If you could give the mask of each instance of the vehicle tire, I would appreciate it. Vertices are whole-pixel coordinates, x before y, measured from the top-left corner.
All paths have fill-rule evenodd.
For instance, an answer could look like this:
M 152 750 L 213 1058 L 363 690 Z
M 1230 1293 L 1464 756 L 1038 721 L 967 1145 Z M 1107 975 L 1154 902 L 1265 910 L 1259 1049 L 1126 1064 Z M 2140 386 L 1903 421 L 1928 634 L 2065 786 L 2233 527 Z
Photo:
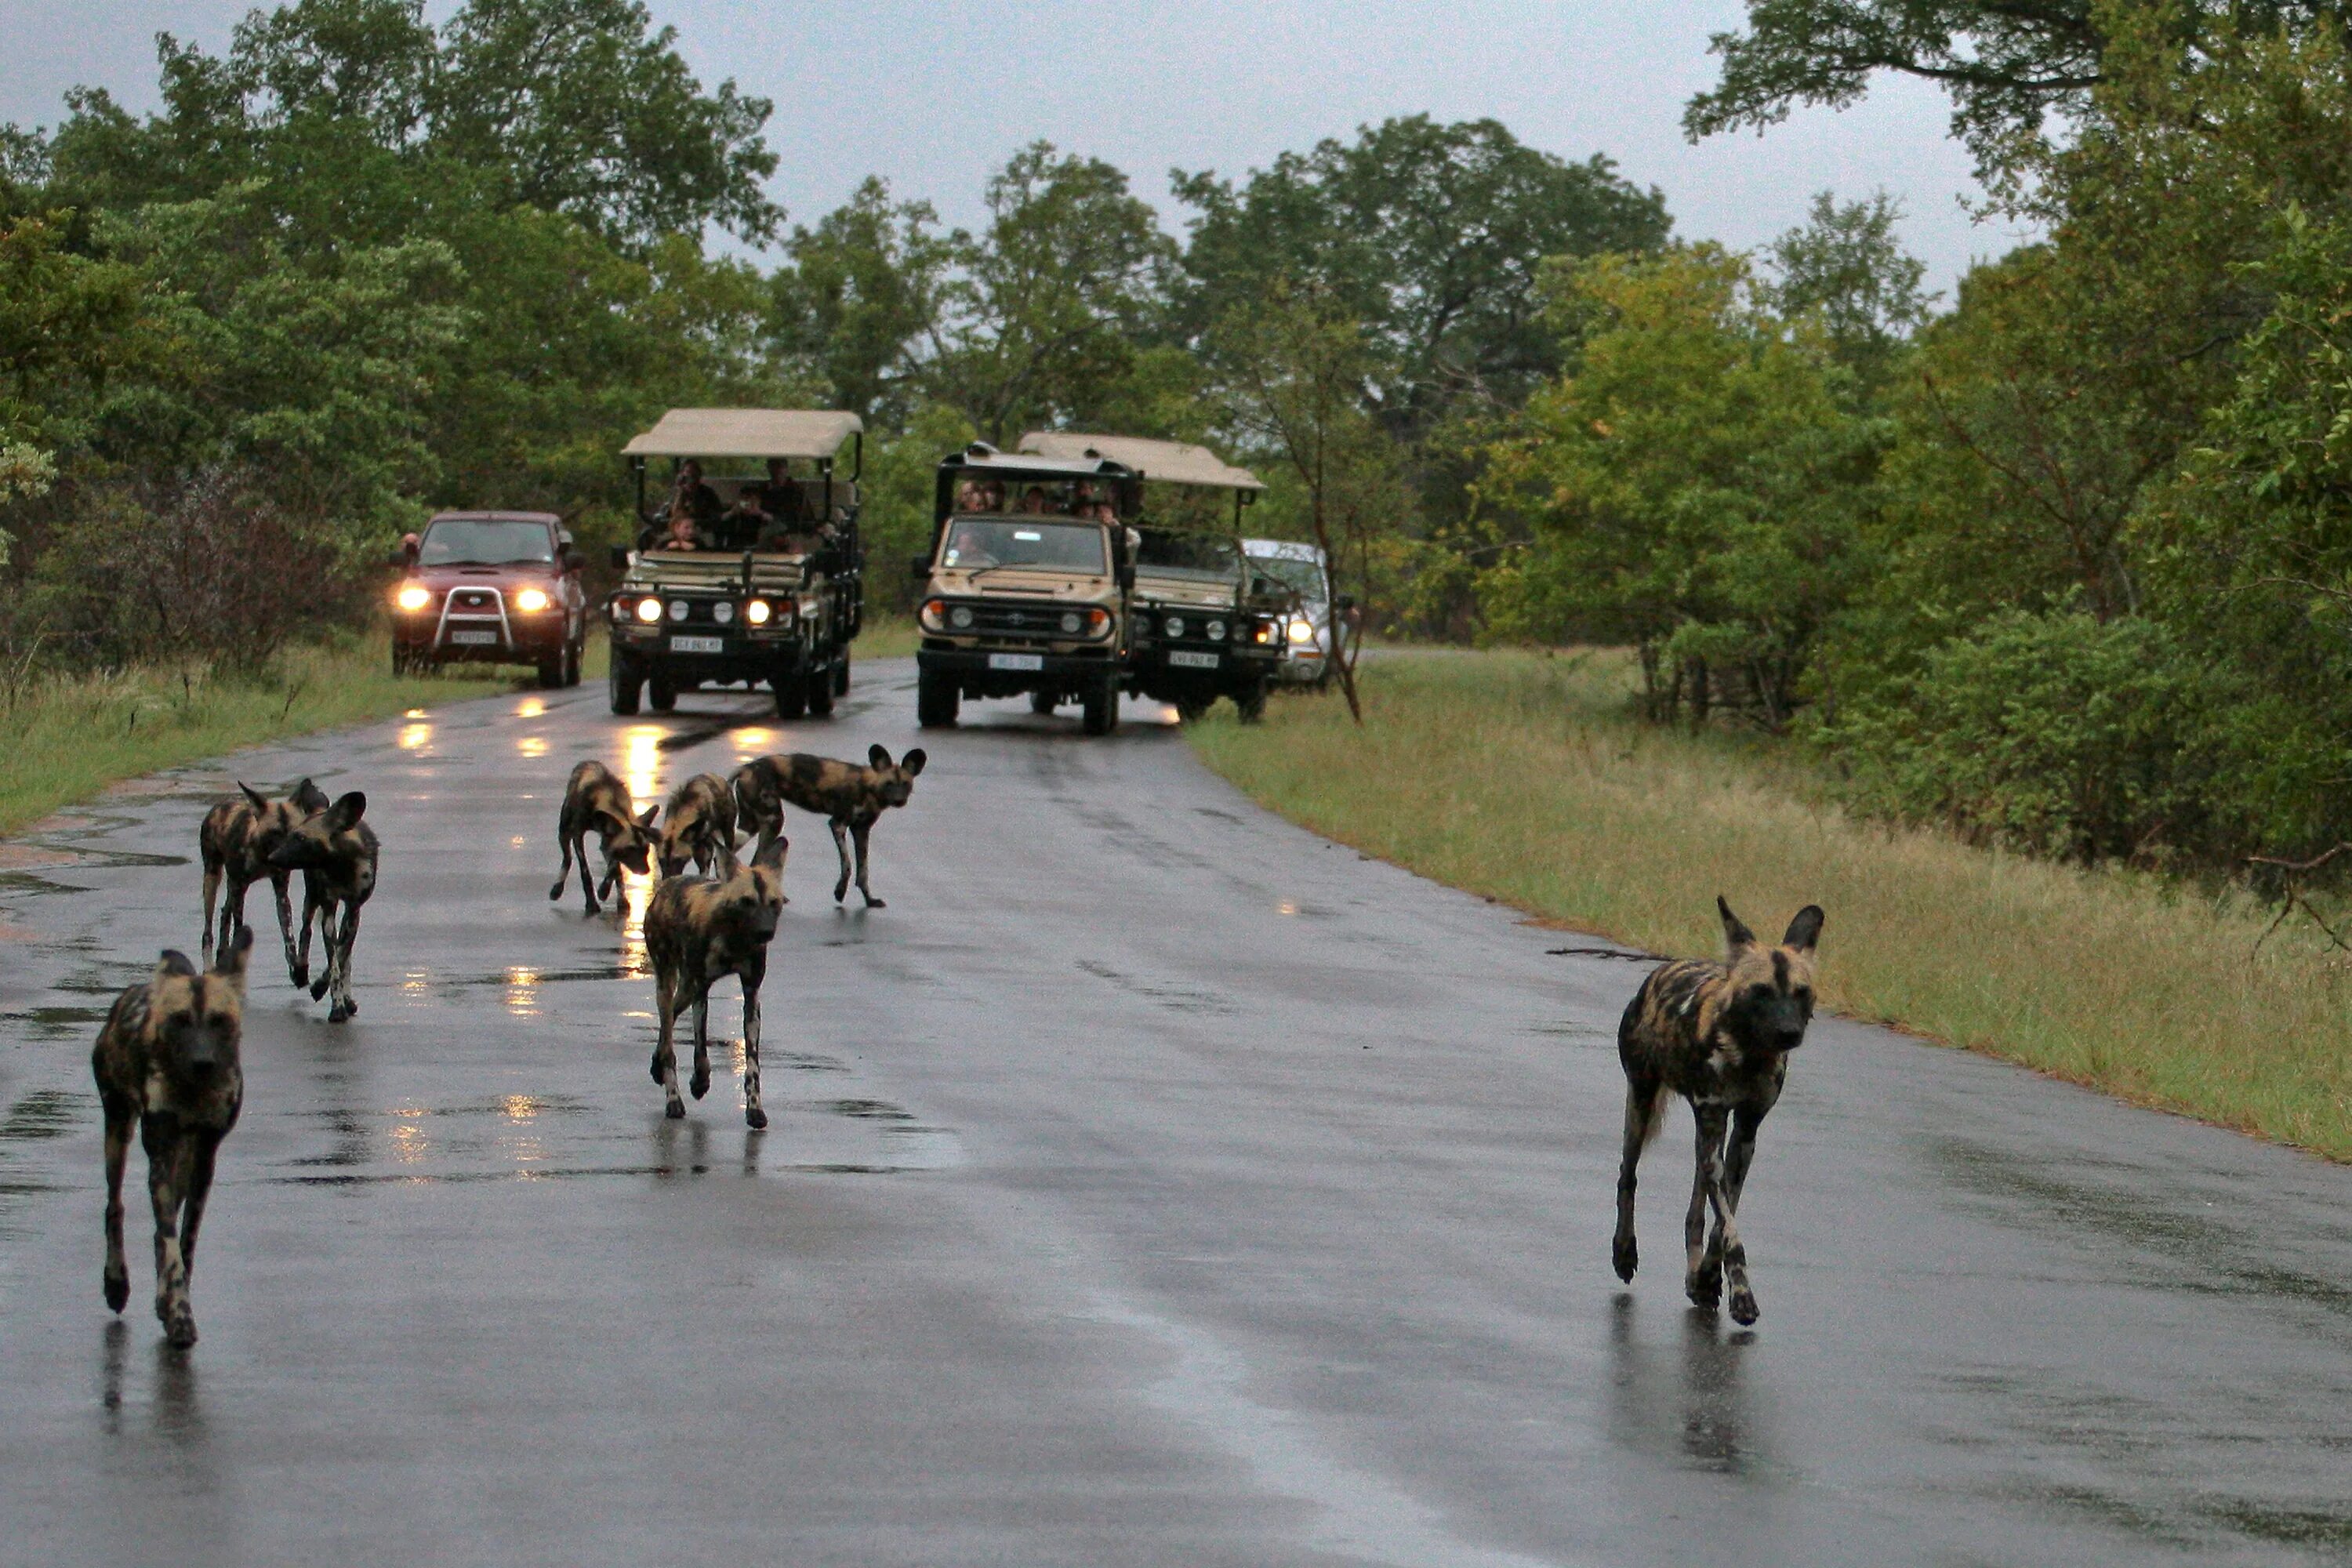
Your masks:
M 1213 701 L 1213 698 L 1190 697 L 1178 700 L 1175 705 L 1181 723 L 1191 724 L 1204 717 Z
M 641 699 L 646 677 L 635 659 L 617 647 L 611 654 L 608 675 L 610 711 L 618 716 L 635 716 L 640 710 Z
M 775 713 L 781 719 L 790 720 L 803 717 L 807 709 L 808 682 L 797 669 L 780 669 L 770 678 L 770 685 L 774 697 Z
M 1082 730 L 1088 736 L 1105 736 L 1116 730 L 1120 693 L 1114 679 L 1106 680 L 1084 699 L 1082 709 Z
M 576 641 L 567 645 L 562 685 L 567 688 L 576 688 L 582 683 L 584 658 L 584 641 Z
M 1244 724 L 1255 724 L 1263 721 L 1267 699 L 1267 687 L 1262 682 L 1234 695 L 1234 700 Z
M 1060 700 L 1060 695 L 1057 691 L 1041 690 L 1031 694 L 1030 703 L 1033 713 L 1042 716 L 1051 716 L 1055 710 Z
M 647 681 L 647 701 L 651 709 L 656 713 L 668 713 L 675 710 L 678 689 L 669 680 L 657 672 L 649 676 Z
M 536 679 L 538 687 L 542 689 L 559 689 L 563 683 L 568 656 L 561 649 L 551 654 L 541 656 L 536 662 Z
M 835 696 L 835 679 L 834 672 L 828 669 L 811 676 L 805 682 L 805 698 L 807 710 L 812 716 L 822 718 L 830 716 L 834 710 Z
M 918 693 L 918 723 L 924 728 L 945 728 L 956 725 L 960 705 L 960 689 L 953 679 L 943 673 L 923 670 L 919 672 Z
M 833 679 L 832 690 L 835 698 L 846 697 L 850 689 L 850 656 L 845 647 L 841 655 L 839 663 Z

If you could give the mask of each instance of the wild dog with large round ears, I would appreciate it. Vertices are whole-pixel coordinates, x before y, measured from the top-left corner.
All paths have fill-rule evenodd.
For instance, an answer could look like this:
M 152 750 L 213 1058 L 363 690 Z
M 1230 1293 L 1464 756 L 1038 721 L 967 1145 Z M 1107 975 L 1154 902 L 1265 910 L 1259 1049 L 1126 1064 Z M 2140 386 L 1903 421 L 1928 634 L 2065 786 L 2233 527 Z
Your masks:
M 697 773 L 677 785 L 664 807 L 654 855 L 664 878 L 682 875 L 690 863 L 701 876 L 732 869 L 737 845 L 735 797 L 728 782 L 709 773 Z
M 352 790 L 299 824 L 269 855 L 271 866 L 305 871 L 306 897 L 300 929 L 300 962 L 306 972 L 314 917 L 325 948 L 326 973 L 310 985 L 313 1001 L 332 994 L 329 1022 L 342 1023 L 358 1012 L 351 987 L 351 962 L 362 910 L 376 885 L 380 851 L 379 839 L 363 818 L 368 801 L 364 793 Z
M 782 874 L 789 842 L 779 837 L 762 845 L 749 864 L 731 864 L 723 879 L 668 878 L 657 884 L 646 918 L 645 942 L 656 982 L 659 1033 L 651 1061 L 652 1079 L 666 1091 L 667 1117 L 683 1118 L 686 1110 L 678 1090 L 674 1036 L 677 1018 L 690 1004 L 695 1013 L 692 1093 L 698 1100 L 708 1092 L 710 1076 L 707 1031 L 709 989 L 719 978 L 733 973 L 741 984 L 746 1064 L 744 1112 L 750 1128 L 764 1129 L 768 1120 L 761 1102 L 760 997 L 769 948 L 783 902 Z
M 637 815 L 627 786 L 602 763 L 591 759 L 579 763 L 571 773 L 559 818 L 559 838 L 563 859 L 549 894 L 550 901 L 561 899 L 576 854 L 586 914 L 598 913 L 600 890 L 593 882 L 583 840 L 591 831 L 598 836 L 604 867 L 601 894 L 615 896 L 616 907 L 625 916 L 627 902 L 622 870 L 649 875 L 652 841 L 649 832 L 661 807 L 656 805 Z
M 244 910 L 249 885 L 266 878 L 271 883 L 290 982 L 299 988 L 309 984 L 306 960 L 298 956 L 289 890 L 289 872 L 269 864 L 268 856 L 301 821 L 329 805 L 327 795 L 306 776 L 282 800 L 271 800 L 240 782 L 239 798 L 216 805 L 207 813 L 199 829 L 205 908 L 201 959 L 207 963 L 215 959 L 215 909 L 218 900 L 220 940 L 225 945 L 245 923 Z M 226 899 L 219 898 L 225 881 Z
M 106 1176 L 104 1296 L 110 1309 L 120 1313 L 129 1300 L 130 1282 L 124 1253 L 121 1184 L 134 1126 L 145 1149 L 155 1230 L 156 1311 L 171 1344 L 185 1348 L 198 1339 L 190 1295 L 196 1243 L 215 1172 L 217 1147 L 237 1121 L 243 1095 L 240 1053 L 243 997 L 253 940 L 251 928 L 240 924 L 223 940 L 216 965 L 205 973 L 176 951 L 164 951 L 149 979 L 122 992 L 110 1010 L 92 1053 L 92 1068 L 104 1115 Z
M 1809 905 L 1794 917 L 1779 946 L 1762 944 L 1719 896 L 1717 904 L 1727 942 L 1726 959 L 1680 961 L 1662 965 L 1644 980 L 1620 1022 L 1619 1050 L 1628 1086 L 1612 1262 L 1620 1279 L 1630 1282 L 1638 1266 L 1633 1222 L 1636 1166 L 1643 1148 L 1660 1128 L 1670 1095 L 1679 1094 L 1692 1105 L 1697 1130 L 1696 1173 L 1685 1227 L 1687 1296 L 1697 1306 L 1716 1306 L 1727 1271 L 1731 1284 L 1730 1312 L 1737 1323 L 1751 1324 L 1759 1315 L 1735 1218 L 1760 1125 L 1785 1083 L 1789 1053 L 1801 1045 L 1812 1013 L 1815 947 L 1825 919 L 1821 907 Z M 1706 1237 L 1708 1210 L 1716 1218 L 1713 1237 Z
M 739 767 L 731 780 L 741 830 L 758 833 L 762 846 L 781 833 L 784 802 L 827 818 L 840 858 L 840 871 L 832 897 L 843 902 L 852 874 L 850 841 L 855 840 L 855 879 L 867 908 L 883 908 L 886 902 L 871 894 L 867 879 L 868 841 L 872 826 L 885 810 L 906 805 L 910 797 L 912 784 L 927 763 L 927 752 L 917 747 L 894 764 L 886 747 L 872 746 L 866 767 L 805 753 L 769 755 Z

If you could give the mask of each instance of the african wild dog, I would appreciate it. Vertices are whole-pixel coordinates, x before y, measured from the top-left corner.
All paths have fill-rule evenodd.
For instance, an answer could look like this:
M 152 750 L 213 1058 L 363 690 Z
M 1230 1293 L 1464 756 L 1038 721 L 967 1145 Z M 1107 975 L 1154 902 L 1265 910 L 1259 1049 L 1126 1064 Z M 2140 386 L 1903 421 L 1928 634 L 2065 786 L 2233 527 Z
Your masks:
M 313 1001 L 332 994 L 329 1022 L 342 1023 L 358 1012 L 351 986 L 351 961 L 362 909 L 373 894 L 376 881 L 381 844 L 370 826 L 362 820 L 368 802 L 363 793 L 352 790 L 298 825 L 269 855 L 271 866 L 305 871 L 306 894 L 300 933 L 300 961 L 306 972 L 314 916 L 325 949 L 326 973 L 310 985 Z
M 762 846 L 781 832 L 784 802 L 828 818 L 841 862 L 833 897 L 841 903 L 851 879 L 850 839 L 856 843 L 856 882 L 868 908 L 887 907 L 870 892 L 867 878 L 868 837 L 882 811 L 907 804 L 914 779 L 922 772 L 928 758 L 922 748 L 912 749 L 895 765 L 887 749 L 877 743 L 869 751 L 869 764 L 864 767 L 805 753 L 763 756 L 736 770 L 731 781 L 742 830 L 758 832 Z
M 92 1053 L 92 1067 L 104 1116 L 106 1175 L 104 1297 L 111 1310 L 121 1312 L 131 1293 L 124 1253 L 122 1182 L 134 1126 L 145 1150 L 155 1229 L 156 1310 L 171 1344 L 186 1348 L 198 1339 L 190 1296 L 194 1253 L 220 1142 L 238 1120 L 243 1088 L 239 1050 L 243 996 L 254 936 L 241 923 L 223 938 L 216 966 L 205 973 L 177 951 L 164 951 L 150 978 L 123 991 L 110 1011 Z
M 239 782 L 240 798 L 218 804 L 207 813 L 199 829 L 205 908 L 201 958 L 207 963 L 215 959 L 215 910 L 219 899 L 219 937 L 225 944 L 243 924 L 247 894 L 251 883 L 267 878 L 272 886 L 289 978 L 297 988 L 308 984 L 307 963 L 298 957 L 289 892 L 289 871 L 269 865 L 268 856 L 304 818 L 327 807 L 329 798 L 306 776 L 280 801 L 272 801 Z M 226 899 L 219 898 L 225 880 Z
M 1633 1221 L 1636 1166 L 1643 1148 L 1660 1128 L 1670 1095 L 1679 1094 L 1692 1105 L 1696 1124 L 1696 1173 L 1685 1226 L 1687 1297 L 1696 1305 L 1711 1308 L 1720 1300 L 1726 1271 L 1731 1282 L 1730 1314 L 1741 1325 L 1752 1324 L 1759 1315 L 1735 1218 L 1760 1125 L 1784 1087 L 1789 1053 L 1801 1044 L 1813 1007 L 1814 952 L 1825 916 L 1817 905 L 1798 911 L 1778 947 L 1761 943 L 1719 897 L 1717 902 L 1727 942 L 1726 959 L 1666 963 L 1645 978 L 1620 1022 L 1619 1050 L 1628 1084 L 1612 1262 L 1620 1279 L 1631 1282 L 1638 1263 Z M 1716 1217 L 1713 1236 L 1706 1237 L 1708 1209 Z
M 667 1117 L 683 1118 L 686 1110 L 678 1092 L 674 1036 L 677 1016 L 690 1005 L 695 1008 L 692 1093 L 698 1100 L 709 1090 L 709 1068 L 707 1032 L 709 989 L 721 976 L 737 975 L 741 984 L 746 1060 L 745 1098 L 747 1123 L 755 1130 L 768 1125 L 761 1100 L 760 998 L 769 948 L 783 902 L 782 876 L 789 841 L 780 837 L 762 844 L 750 863 L 730 863 L 723 879 L 671 878 L 659 882 L 647 908 L 645 942 L 656 980 L 659 1037 L 651 1062 L 652 1078 L 666 1090 Z
M 624 869 L 641 875 L 650 874 L 650 831 L 660 807 L 656 805 L 637 815 L 626 785 L 600 762 L 591 760 L 581 763 L 572 771 L 559 817 L 559 838 L 563 858 L 548 897 L 552 901 L 561 898 L 576 855 L 586 914 L 598 913 L 600 890 L 593 882 L 583 841 L 590 831 L 598 835 L 604 868 L 600 895 L 615 897 L 616 908 L 625 916 L 627 900 L 622 875 Z
M 735 798 L 728 783 L 710 773 L 698 773 L 678 785 L 663 809 L 662 826 L 656 842 L 656 857 L 663 878 L 679 876 L 690 862 L 700 876 L 731 869 L 737 843 Z

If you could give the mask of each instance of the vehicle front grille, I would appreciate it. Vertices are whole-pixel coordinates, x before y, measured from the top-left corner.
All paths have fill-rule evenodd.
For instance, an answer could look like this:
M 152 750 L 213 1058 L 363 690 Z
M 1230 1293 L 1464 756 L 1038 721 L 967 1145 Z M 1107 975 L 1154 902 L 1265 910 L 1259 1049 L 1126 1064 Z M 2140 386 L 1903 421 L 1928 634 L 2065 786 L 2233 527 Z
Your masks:
M 450 593 L 447 610 L 454 615 L 478 615 L 497 616 L 499 608 L 498 595 L 493 591 L 473 588 L 457 588 Z
M 981 635 L 1054 640 L 1067 640 L 1084 636 L 1085 609 L 1052 604 L 1019 605 L 986 602 L 950 605 L 949 628 L 951 635 Z M 1080 632 L 1064 630 L 1062 616 L 1075 613 L 1080 617 Z M 972 615 L 972 624 L 968 626 L 954 625 L 953 617 L 958 611 L 969 609 Z

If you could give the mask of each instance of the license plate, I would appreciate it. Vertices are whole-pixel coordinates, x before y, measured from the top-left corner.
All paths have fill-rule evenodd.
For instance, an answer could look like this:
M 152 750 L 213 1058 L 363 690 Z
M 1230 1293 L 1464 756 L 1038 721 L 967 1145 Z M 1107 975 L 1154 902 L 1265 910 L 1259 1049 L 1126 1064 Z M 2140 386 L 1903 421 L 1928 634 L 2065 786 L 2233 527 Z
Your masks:
M 724 639 L 717 637 L 673 636 L 669 640 L 670 652 L 680 654 L 718 655 L 724 652 Z
M 989 656 L 988 668 L 992 670 L 1019 671 L 1043 671 L 1043 656 L 1038 654 L 1007 653 L 993 653 Z
M 1220 667 L 1221 656 L 1213 652 L 1184 650 L 1171 650 L 1168 656 L 1169 666 L 1175 668 L 1214 669 Z
M 499 633 L 494 630 L 452 630 L 448 635 L 448 642 L 457 646 L 497 646 L 501 638 Z

